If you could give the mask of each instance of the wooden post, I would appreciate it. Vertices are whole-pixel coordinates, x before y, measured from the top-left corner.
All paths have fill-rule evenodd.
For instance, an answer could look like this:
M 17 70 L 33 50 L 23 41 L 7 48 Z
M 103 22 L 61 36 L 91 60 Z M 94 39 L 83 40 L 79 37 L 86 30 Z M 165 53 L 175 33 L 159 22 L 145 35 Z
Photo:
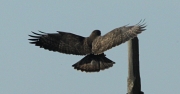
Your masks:
M 128 41 L 128 56 L 129 62 L 128 67 L 129 65 L 128 70 L 128 81 L 127 79 L 128 85 L 128 93 L 126 94 L 144 94 L 141 90 L 141 83 L 140 79 L 139 64 L 139 48 L 138 39 L 136 36 L 135 38 Z

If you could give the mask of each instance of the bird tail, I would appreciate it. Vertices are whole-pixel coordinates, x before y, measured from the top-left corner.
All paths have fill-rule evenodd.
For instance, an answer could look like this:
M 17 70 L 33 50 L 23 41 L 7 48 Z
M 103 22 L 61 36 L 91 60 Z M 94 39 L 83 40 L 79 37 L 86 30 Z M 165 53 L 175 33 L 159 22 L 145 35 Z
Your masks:
M 110 60 L 111 59 L 106 58 L 104 53 L 97 55 L 95 55 L 91 54 L 86 56 L 79 61 L 73 65 L 71 65 L 75 68 L 73 69 L 81 70 L 83 73 L 83 71 L 88 72 L 99 72 L 101 70 L 107 69 L 113 66 L 113 64 L 114 64 L 116 63 Z

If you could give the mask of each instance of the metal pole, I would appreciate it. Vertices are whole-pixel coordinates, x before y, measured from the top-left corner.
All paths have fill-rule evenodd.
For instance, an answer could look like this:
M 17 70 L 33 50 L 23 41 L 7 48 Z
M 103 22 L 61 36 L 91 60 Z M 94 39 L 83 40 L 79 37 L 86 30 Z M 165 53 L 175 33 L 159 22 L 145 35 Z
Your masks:
M 140 79 L 139 64 L 139 48 L 138 39 L 136 36 L 135 38 L 128 41 L 128 61 L 129 59 L 128 67 L 129 65 L 128 70 L 128 81 L 127 79 L 128 85 L 128 93 L 126 94 L 144 94 L 141 90 L 141 83 Z

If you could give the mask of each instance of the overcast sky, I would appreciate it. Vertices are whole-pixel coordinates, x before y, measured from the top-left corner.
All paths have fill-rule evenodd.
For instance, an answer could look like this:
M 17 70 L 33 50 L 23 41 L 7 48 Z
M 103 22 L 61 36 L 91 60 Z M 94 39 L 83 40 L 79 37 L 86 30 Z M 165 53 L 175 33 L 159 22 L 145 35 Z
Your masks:
M 49 33 L 54 33 L 59 30 L 60 31 L 70 32 L 87 37 L 93 30 L 97 29 L 101 30 L 102 34 L 103 35 L 113 29 L 127 24 L 132 25 L 136 24 L 142 19 L 146 19 L 147 26 L 145 31 L 139 35 L 140 65 L 142 91 L 146 94 L 180 94 L 179 88 L 180 80 L 180 23 L 180 0 L 154 0 L 149 1 L 141 0 L 110 0 L 87 1 L 79 0 L 0 0 L 0 94 L 127 94 L 128 60 L 127 43 L 123 44 L 105 52 L 108 58 L 117 63 L 112 68 L 96 73 L 87 73 L 79 71 L 73 69 L 72 65 L 84 57 L 82 56 L 68 55 L 56 52 L 52 52 L 33 45 L 29 44 L 29 34 L 32 34 L 31 31 L 38 32 L 38 30 Z

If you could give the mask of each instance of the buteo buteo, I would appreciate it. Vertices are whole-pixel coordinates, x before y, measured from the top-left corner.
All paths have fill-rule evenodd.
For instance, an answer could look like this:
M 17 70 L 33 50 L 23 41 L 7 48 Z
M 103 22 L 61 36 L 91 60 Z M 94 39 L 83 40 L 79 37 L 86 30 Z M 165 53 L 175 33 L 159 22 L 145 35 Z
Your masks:
M 138 23 L 138 24 L 131 26 L 126 25 L 118 28 L 114 29 L 106 34 L 102 36 L 101 35 L 101 31 L 99 30 L 95 30 L 91 33 L 89 37 L 84 37 L 74 34 L 66 32 L 58 31 L 56 32 L 58 33 L 46 33 L 39 31 L 42 34 L 40 34 L 33 32 L 31 32 L 37 36 L 29 35 L 33 39 L 29 39 L 31 44 L 35 44 L 35 45 L 48 50 L 51 51 L 56 51 L 61 53 L 77 55 L 86 55 L 85 57 L 78 62 L 71 66 L 75 67 L 73 68 L 75 69 L 87 72 L 98 72 L 101 70 L 103 70 L 113 66 L 114 62 L 107 58 L 106 57 L 104 53 L 104 51 L 105 51 L 121 44 L 135 37 L 143 31 L 145 30 L 145 24 L 142 24 Z

